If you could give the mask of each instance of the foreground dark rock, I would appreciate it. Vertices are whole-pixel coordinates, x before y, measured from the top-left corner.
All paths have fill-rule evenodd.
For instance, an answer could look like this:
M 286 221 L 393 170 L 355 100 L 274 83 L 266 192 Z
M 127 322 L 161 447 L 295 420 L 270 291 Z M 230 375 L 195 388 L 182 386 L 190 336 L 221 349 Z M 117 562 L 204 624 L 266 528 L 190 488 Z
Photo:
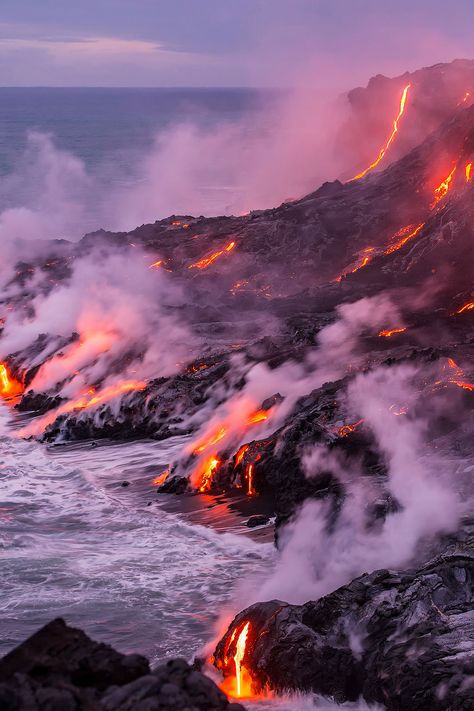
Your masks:
M 122 655 L 107 645 L 94 642 L 80 630 L 67 626 L 63 620 L 56 619 L 41 629 L 0 661 L 0 710 L 5 711 L 54 711 L 85 710 L 89 711 L 147 709 L 199 711 L 244 711 L 240 704 L 230 704 L 227 698 L 209 678 L 194 670 L 182 659 L 173 660 L 151 671 L 147 660 L 140 655 Z
M 225 669 L 225 657 L 232 631 L 250 619 L 251 630 L 243 663 L 250 672 L 256 689 L 267 687 L 278 690 L 295 689 L 317 692 L 340 701 L 355 700 L 362 696 L 369 702 L 380 702 L 390 711 L 466 711 L 474 706 L 474 625 L 473 602 L 474 558 L 472 550 L 449 551 L 419 569 L 400 573 L 386 570 L 365 574 L 318 601 L 296 606 L 277 601 L 255 604 L 238 615 L 215 651 L 216 666 Z

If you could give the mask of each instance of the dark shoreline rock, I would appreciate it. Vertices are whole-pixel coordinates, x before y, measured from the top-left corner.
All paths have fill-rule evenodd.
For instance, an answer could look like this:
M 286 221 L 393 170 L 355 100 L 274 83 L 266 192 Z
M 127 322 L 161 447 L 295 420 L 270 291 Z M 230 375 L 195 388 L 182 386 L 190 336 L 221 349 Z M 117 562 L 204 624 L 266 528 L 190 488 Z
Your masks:
M 233 621 L 215 650 L 215 665 L 226 673 L 226 655 L 232 652 L 232 632 L 249 620 L 251 626 L 243 663 L 250 673 L 256 691 L 267 687 L 274 690 L 295 690 L 319 693 L 340 702 L 357 700 L 361 696 L 369 703 L 380 703 L 390 711 L 465 711 L 474 707 L 474 614 L 473 609 L 474 553 L 468 549 L 447 552 L 419 569 L 402 572 L 383 570 L 363 575 L 319 600 L 299 606 L 277 601 L 258 603 L 241 612 Z
M 229 703 L 224 693 L 207 677 L 193 668 L 183 659 L 172 660 L 151 671 L 147 660 L 139 655 L 122 655 L 108 645 L 94 642 L 81 630 L 70 627 L 61 619 L 55 619 L 37 632 L 0 660 L 0 710 L 5 711 L 125 711 L 160 709 L 166 711 L 244 711 L 240 704 Z

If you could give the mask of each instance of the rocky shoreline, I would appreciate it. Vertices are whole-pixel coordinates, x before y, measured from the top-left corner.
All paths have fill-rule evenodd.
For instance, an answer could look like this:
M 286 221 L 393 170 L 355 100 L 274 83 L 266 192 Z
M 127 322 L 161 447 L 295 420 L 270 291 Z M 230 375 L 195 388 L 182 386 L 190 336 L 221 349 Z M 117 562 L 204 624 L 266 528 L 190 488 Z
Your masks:
M 455 87 L 444 80 L 459 64 L 432 67 L 410 76 L 415 97 L 406 135 L 386 168 L 359 180 L 327 183 L 302 199 L 239 217 L 173 217 L 123 233 L 97 233 L 59 249 L 56 258 L 18 266 L 6 308 L 34 314 L 36 302 L 68 284 L 75 272 L 113 252 L 128 262 L 137 248 L 160 273 L 164 316 L 180 314 L 190 339 L 200 341 L 200 355 L 175 364 L 171 375 L 110 385 L 107 377 L 138 372 L 147 357 L 149 322 L 133 339 L 115 323 L 110 346 L 95 352 L 97 334 L 41 334 L 8 355 L 6 363 L 25 390 L 16 407 L 46 420 L 25 434 L 49 442 L 95 438 L 169 438 L 175 435 L 194 435 L 175 461 L 155 472 L 158 495 L 248 496 L 252 515 L 276 515 L 276 543 L 283 555 L 296 528 L 303 534 L 294 546 L 313 585 L 298 603 L 265 598 L 237 615 L 215 649 L 214 664 L 228 677 L 244 666 L 255 694 L 265 689 L 317 692 L 341 702 L 359 699 L 382 704 L 390 711 L 470 711 L 474 695 L 473 558 L 472 522 L 465 513 L 472 502 L 472 441 L 474 423 L 472 266 L 474 262 L 474 104 L 463 102 L 462 81 L 474 88 L 474 62 L 465 62 Z M 43 709 L 236 709 L 211 682 L 180 660 L 150 672 L 145 659 L 124 657 L 55 621 L 0 662 L 0 707 Z M 367 107 L 378 107 L 380 95 L 396 95 L 409 76 L 378 80 L 351 94 L 360 122 Z M 343 530 L 340 546 L 345 565 L 339 579 L 321 582 L 334 561 L 336 531 Z M 88 387 L 72 405 L 66 398 L 75 382 Z M 49 377 L 34 391 L 35 377 L 44 370 Z M 84 361 L 83 371 L 64 368 L 69 353 L 74 369 Z M 237 645 L 245 629 L 240 662 L 236 664 Z M 88 361 L 81 351 L 85 343 L 94 353 Z M 366 546 L 359 561 L 353 542 Z M 312 538 L 328 551 L 311 549 Z M 183 300 L 166 303 L 169 293 Z M 295 598 L 301 580 L 294 578 Z
M 166 711 L 245 711 L 240 704 L 230 702 L 213 681 L 181 659 L 172 660 L 151 671 L 148 661 L 140 655 L 122 655 L 107 645 L 94 642 L 81 630 L 70 627 L 61 619 L 56 619 L 45 626 L 0 660 L 0 708 L 4 711 L 148 711 L 155 709 Z

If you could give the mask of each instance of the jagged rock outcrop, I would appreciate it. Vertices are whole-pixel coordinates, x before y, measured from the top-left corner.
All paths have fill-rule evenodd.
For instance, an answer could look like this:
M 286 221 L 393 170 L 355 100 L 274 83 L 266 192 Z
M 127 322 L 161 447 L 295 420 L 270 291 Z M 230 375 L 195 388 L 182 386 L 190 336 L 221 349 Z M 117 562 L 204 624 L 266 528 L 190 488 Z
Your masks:
M 231 633 L 249 620 L 251 625 L 243 664 L 250 674 L 256 690 L 267 687 L 278 690 L 294 689 L 317 692 L 340 701 L 355 700 L 362 696 L 369 702 L 378 702 L 390 711 L 464 711 L 474 708 L 474 613 L 473 609 L 474 557 L 471 547 L 449 551 L 418 569 L 401 572 L 382 570 L 363 575 L 318 601 L 296 606 L 277 601 L 256 604 L 243 611 L 234 619 L 215 651 L 216 666 L 226 671 L 226 656 L 231 653 Z
M 146 711 L 153 709 L 169 711 L 244 711 L 241 705 L 228 702 L 227 698 L 210 679 L 188 665 L 185 660 L 177 659 L 150 670 L 148 660 L 138 655 L 122 655 L 107 645 L 94 642 L 81 630 L 69 627 L 59 618 L 44 627 L 0 660 L 0 708 L 4 711 Z

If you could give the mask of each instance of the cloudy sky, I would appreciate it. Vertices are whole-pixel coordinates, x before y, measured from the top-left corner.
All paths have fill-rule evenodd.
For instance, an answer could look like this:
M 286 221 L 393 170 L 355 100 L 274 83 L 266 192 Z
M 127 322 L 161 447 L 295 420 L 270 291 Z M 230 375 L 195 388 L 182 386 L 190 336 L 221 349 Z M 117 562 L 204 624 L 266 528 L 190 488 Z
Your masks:
M 368 77 L 377 72 L 393 75 L 428 64 L 474 55 L 474 0 L 306 0 L 0 0 L 0 85 L 113 86 L 289 86 L 299 82 L 322 88 L 335 85 L 341 89 L 356 83 L 365 83 Z

